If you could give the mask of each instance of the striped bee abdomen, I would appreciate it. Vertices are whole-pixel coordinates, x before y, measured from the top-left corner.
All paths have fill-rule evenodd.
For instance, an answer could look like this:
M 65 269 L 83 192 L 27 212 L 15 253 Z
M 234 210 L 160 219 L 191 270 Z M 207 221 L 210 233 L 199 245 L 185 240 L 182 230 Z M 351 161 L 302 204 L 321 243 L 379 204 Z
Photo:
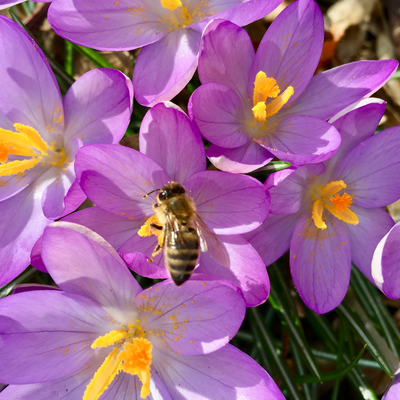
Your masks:
M 179 233 L 172 234 L 166 241 L 165 252 L 166 265 L 175 284 L 179 286 L 187 280 L 188 280 L 196 265 L 199 254 L 199 238 L 195 229 L 186 227 L 180 230 Z

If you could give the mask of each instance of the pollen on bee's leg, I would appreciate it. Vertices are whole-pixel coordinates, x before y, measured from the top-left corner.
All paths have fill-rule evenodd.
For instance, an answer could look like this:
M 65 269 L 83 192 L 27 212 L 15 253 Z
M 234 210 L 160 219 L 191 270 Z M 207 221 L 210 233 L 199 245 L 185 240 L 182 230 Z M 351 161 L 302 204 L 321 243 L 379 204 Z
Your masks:
M 142 237 L 152 236 L 153 235 L 157 235 L 157 233 L 153 227 L 154 225 L 159 226 L 160 224 L 156 215 L 153 215 L 149 218 L 148 218 L 138 231 L 138 235 Z

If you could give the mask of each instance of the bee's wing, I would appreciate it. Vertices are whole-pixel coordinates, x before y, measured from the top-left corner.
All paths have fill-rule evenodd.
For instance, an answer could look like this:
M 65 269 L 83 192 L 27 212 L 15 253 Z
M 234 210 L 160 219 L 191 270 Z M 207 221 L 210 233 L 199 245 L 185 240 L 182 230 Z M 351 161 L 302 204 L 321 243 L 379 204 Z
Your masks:
M 171 246 L 177 249 L 185 249 L 193 247 L 193 243 L 187 240 L 186 235 L 182 234 L 183 230 L 188 229 L 185 227 L 183 227 L 173 214 L 167 212 L 165 215 L 166 217 L 166 223 L 164 228 L 165 238 L 165 243 L 167 246 Z
M 200 241 L 201 250 L 204 252 L 208 252 L 213 259 L 222 265 L 226 267 L 230 266 L 230 261 L 229 256 L 224 246 L 220 242 L 215 234 L 211 231 L 200 217 L 200 216 L 196 214 L 196 221 L 195 219 L 196 228 Z

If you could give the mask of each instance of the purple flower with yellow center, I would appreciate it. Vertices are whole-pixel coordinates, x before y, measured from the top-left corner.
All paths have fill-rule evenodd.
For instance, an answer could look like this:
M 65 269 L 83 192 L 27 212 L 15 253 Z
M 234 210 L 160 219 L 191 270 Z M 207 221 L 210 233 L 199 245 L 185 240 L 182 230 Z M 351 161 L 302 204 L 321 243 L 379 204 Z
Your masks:
M 388 297 L 392 299 L 400 299 L 400 270 L 399 266 L 400 254 L 400 223 L 397 223 L 381 240 L 375 250 L 372 261 L 372 275 L 375 285 Z
M 255 53 L 250 37 L 243 29 L 228 21 L 215 20 L 207 26 L 202 38 L 198 69 L 202 85 L 194 91 L 189 106 L 189 115 L 197 124 L 202 135 L 212 143 L 206 153 L 212 163 L 221 170 L 237 173 L 247 173 L 265 165 L 275 157 L 299 165 L 324 161 L 334 153 L 340 144 L 340 136 L 334 127 L 326 122 L 343 109 L 380 88 L 396 70 L 398 63 L 394 60 L 354 62 L 313 76 L 321 55 L 324 33 L 323 16 L 313 0 L 299 0 L 286 7 L 269 27 Z
M 74 163 L 75 153 L 85 143 L 116 143 L 123 135 L 130 119 L 132 104 L 132 84 L 121 72 L 113 70 L 103 69 L 90 71 L 74 83 L 63 100 L 54 76 L 40 48 L 20 27 L 5 17 L 0 17 L 0 78 L 3 86 L 0 95 L 0 270 L 0 286 L 13 279 L 29 265 L 32 246 L 42 234 L 44 227 L 54 220 L 75 210 L 86 197 L 75 181 Z
M 122 0 L 118 1 L 98 0 L 90 3 L 84 0 L 59 0 L 51 4 L 48 15 L 49 21 L 55 31 L 61 36 L 78 44 L 102 50 L 129 50 L 142 47 L 134 67 L 133 78 L 136 99 L 143 105 L 152 106 L 158 102 L 170 100 L 183 89 L 192 77 L 196 69 L 202 31 L 210 20 L 217 17 L 232 21 L 241 27 L 265 16 L 278 6 L 282 0 Z
M 65 220 L 81 224 L 100 234 L 116 248 L 130 267 L 141 275 L 158 279 L 168 278 L 163 251 L 154 257 L 152 262 L 148 262 L 158 242 L 157 236 L 146 236 L 146 221 L 153 221 L 155 211 L 152 207 L 159 192 L 155 192 L 144 198 L 142 197 L 172 181 L 181 184 L 194 203 L 197 218 L 201 219 L 200 229 L 207 245 L 207 252 L 200 252 L 200 265 L 195 272 L 206 273 L 231 280 L 242 289 L 248 306 L 254 306 L 265 301 L 269 292 L 269 279 L 263 262 L 255 250 L 241 235 L 258 227 L 267 217 L 269 210 L 269 196 L 260 182 L 254 178 L 217 171 L 206 171 L 206 160 L 204 146 L 196 127 L 180 109 L 171 103 L 160 103 L 149 110 L 142 121 L 139 139 L 141 152 L 126 147 L 113 145 L 88 145 L 78 151 L 75 165 L 78 180 L 83 191 L 97 206 L 69 215 Z M 41 270 L 40 261 L 32 264 Z M 35 254 L 40 252 L 39 246 L 35 250 Z
M 204 399 L 209 398 L 230 399 L 234 398 L 284 400 L 283 396 L 269 375 L 252 359 L 228 343 L 240 327 L 245 314 L 245 304 L 240 290 L 230 282 L 201 276 L 179 288 L 170 280 L 142 290 L 114 249 L 103 238 L 86 228 L 75 224 L 59 222 L 46 228 L 43 237 L 43 259 L 50 274 L 61 290 L 26 290 L 0 300 L 1 339 L 0 343 L 2 358 L 0 369 L 0 381 L 10 384 L 0 395 L 0 399 L 15 400 L 33 399 L 50 400 L 57 397 L 74 400 L 121 399 Z
M 378 102 L 359 107 L 336 120 L 333 124 L 342 136 L 342 143 L 337 153 L 324 163 L 312 164 L 279 172 L 269 177 L 264 185 L 271 193 L 271 213 L 264 224 L 259 228 L 245 236 L 260 254 L 266 265 L 270 265 L 290 248 L 290 264 L 292 277 L 297 290 L 308 307 L 319 313 L 325 313 L 335 308 L 342 300 L 346 293 L 350 278 L 352 261 L 370 281 L 374 282 L 371 272 L 371 263 L 374 251 L 378 243 L 394 224 L 388 213 L 382 208 L 400 198 L 400 127 L 391 128 L 374 135 L 374 131 L 384 113 L 385 105 Z M 389 274 L 397 268 L 397 263 L 387 266 Z

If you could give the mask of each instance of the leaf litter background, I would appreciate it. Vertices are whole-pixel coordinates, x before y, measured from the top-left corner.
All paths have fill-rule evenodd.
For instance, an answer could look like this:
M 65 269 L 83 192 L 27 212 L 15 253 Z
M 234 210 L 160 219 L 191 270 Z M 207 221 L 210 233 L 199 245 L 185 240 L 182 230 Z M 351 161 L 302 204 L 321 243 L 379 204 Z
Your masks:
M 271 292 L 267 302 L 256 308 L 248 309 L 246 318 L 239 332 L 231 343 L 247 353 L 268 370 L 288 400 L 327 400 L 380 399 L 390 383 L 393 375 L 399 367 L 400 333 L 400 300 L 390 300 L 383 295 L 353 267 L 350 288 L 344 302 L 336 310 L 324 315 L 317 315 L 304 306 L 291 281 L 287 255 L 268 268 L 271 281 Z M 325 23 L 325 38 L 323 51 L 317 73 L 353 61 L 395 58 L 400 61 L 400 0 L 315 0 L 323 12 Z M 76 79 L 90 69 L 102 67 L 119 69 L 131 78 L 133 69 L 139 50 L 120 52 L 101 52 L 75 45 L 56 36 L 46 19 L 48 4 L 28 1 L 8 10 L 0 11 L 25 27 L 44 51 L 53 69 L 63 94 Z M 392 79 L 374 95 L 387 101 L 386 111 L 378 129 L 382 130 L 400 124 L 400 71 L 397 71 Z M 13 281 L 0 289 L 0 298 L 11 294 L 15 285 L 26 283 L 53 284 L 49 276 L 31 267 Z M 147 109 L 135 102 L 131 123 L 121 144 L 138 150 L 138 133 L 140 124 Z M 273 13 L 246 27 L 256 48 L 269 25 L 280 11 L 293 1 L 285 0 Z M 173 101 L 185 110 L 190 95 L 200 83 L 196 76 Z M 388 206 L 388 211 L 397 223 L 400 219 L 400 201 Z M 136 276 L 142 287 L 150 286 L 154 281 Z M 265 172 L 252 174 L 263 182 L 266 178 Z M 91 207 L 90 202 L 86 201 L 81 207 Z

